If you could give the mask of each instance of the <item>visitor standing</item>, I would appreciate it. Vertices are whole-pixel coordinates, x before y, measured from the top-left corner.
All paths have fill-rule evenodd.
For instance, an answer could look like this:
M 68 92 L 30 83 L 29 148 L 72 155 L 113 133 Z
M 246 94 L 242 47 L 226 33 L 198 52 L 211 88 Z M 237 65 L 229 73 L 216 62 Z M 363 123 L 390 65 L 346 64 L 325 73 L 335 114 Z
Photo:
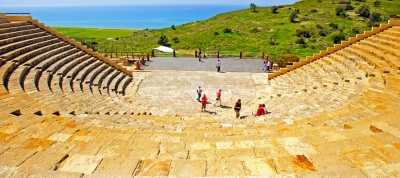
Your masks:
M 217 72 L 220 72 L 220 69 L 221 63 L 219 59 L 216 64 Z
M 266 68 L 266 73 L 268 71 L 269 74 L 270 64 L 270 62 L 267 58 L 266 63 L 267 61 Z
M 240 113 L 239 113 L 241 109 L 241 99 L 238 99 L 238 102 L 235 103 L 234 110 L 236 113 L 236 117 L 237 119 L 240 115 Z
M 217 91 L 217 96 L 215 104 L 214 102 L 214 107 L 216 103 L 217 104 L 219 102 L 220 102 L 220 106 L 222 106 L 221 101 L 222 103 L 221 98 L 221 91 L 223 90 L 219 89 L 218 93 Z
M 201 60 L 201 49 L 199 47 L 198 51 L 199 63 Z
M 207 98 L 205 94 L 204 94 L 202 98 L 202 112 L 205 111 L 206 111 Z
M 201 86 L 199 86 L 199 88 L 197 90 L 198 97 L 197 99 L 200 103 L 200 99 L 202 92 Z
M 206 58 L 206 54 L 204 50 L 203 53 L 203 58 Z
M 266 70 L 267 68 L 267 60 L 264 60 L 263 64 L 264 62 L 264 65 L 262 69 L 263 71 L 265 67 Z

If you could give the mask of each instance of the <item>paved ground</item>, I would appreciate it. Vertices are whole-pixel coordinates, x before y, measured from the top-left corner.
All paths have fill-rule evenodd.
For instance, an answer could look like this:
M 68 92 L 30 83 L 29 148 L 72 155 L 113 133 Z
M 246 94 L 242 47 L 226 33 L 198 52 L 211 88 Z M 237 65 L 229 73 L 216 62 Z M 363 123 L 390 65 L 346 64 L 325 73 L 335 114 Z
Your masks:
M 150 62 L 146 62 L 146 66 L 141 68 L 147 70 L 168 70 L 191 71 L 216 71 L 216 63 L 218 58 L 210 58 L 202 59 L 199 63 L 198 58 L 190 57 L 153 57 Z M 265 72 L 262 70 L 263 64 L 263 59 L 250 59 L 228 58 L 220 58 L 221 64 L 221 71 L 224 72 Z
M 211 114 L 217 114 L 227 110 L 232 111 L 232 107 L 237 100 L 237 99 L 241 99 L 243 103 L 247 103 L 256 96 L 255 82 L 251 73 L 237 73 L 231 72 L 221 73 L 201 71 L 155 71 L 148 74 L 148 75 L 141 83 L 138 92 L 140 96 L 150 104 L 176 112 L 183 113 L 199 113 L 201 109 L 201 103 L 197 101 L 197 91 L 198 86 L 201 86 L 203 90 L 202 94 L 206 94 L 208 99 L 207 111 Z M 220 89 L 222 89 L 222 107 L 214 107 L 213 105 L 216 100 L 216 92 Z M 259 75 L 267 75 L 265 74 L 256 74 Z

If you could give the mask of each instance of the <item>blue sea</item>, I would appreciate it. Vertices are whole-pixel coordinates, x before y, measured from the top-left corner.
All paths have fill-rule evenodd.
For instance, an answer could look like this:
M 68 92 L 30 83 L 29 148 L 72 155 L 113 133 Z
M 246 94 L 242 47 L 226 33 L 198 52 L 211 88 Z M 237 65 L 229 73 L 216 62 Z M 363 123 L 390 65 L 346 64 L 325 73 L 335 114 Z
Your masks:
M 133 5 L 127 6 L 80 6 L 58 7 L 0 7 L 0 12 L 11 13 L 9 12 L 18 13 L 26 12 L 31 14 L 33 18 L 38 20 L 48 26 L 73 27 L 115 28 L 130 29 L 157 29 L 170 27 L 172 25 L 176 26 L 195 21 L 205 20 L 221 13 L 222 13 L 249 8 L 248 6 L 230 5 L 226 6 L 218 5 L 141 5 L 137 6 Z
M 176 26 L 192 22 L 205 20 L 219 14 L 242 9 L 248 9 L 250 5 L 127 5 L 123 6 L 70 6 L 64 7 L 60 6 L 48 7 L 0 7 L 0 12 L 11 13 L 31 13 L 32 17 L 38 20 L 48 26 L 69 27 L 82 27 L 105 28 L 136 29 L 158 29 L 171 27 L 172 24 Z M 278 5 L 283 3 L 288 4 L 294 3 L 297 0 L 270 1 L 271 5 Z

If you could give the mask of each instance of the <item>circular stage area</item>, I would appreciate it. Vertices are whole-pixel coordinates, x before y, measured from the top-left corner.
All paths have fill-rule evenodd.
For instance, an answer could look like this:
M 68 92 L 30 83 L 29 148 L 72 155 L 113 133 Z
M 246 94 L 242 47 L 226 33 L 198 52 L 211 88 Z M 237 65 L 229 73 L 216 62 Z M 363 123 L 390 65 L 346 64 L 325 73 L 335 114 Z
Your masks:
M 138 92 L 140 96 L 152 105 L 162 108 L 168 109 L 173 112 L 186 113 L 197 113 L 201 112 L 201 103 L 197 101 L 197 95 L 196 90 L 200 85 L 203 90 L 203 95 L 205 93 L 208 99 L 207 110 L 210 114 L 217 114 L 226 110 L 233 110 L 234 103 L 239 99 L 241 99 L 243 104 L 248 102 L 256 96 L 256 90 L 252 76 L 248 73 L 230 73 L 202 72 L 180 71 L 153 71 L 146 77 L 140 85 Z M 222 89 L 222 107 L 214 107 L 213 105 L 216 101 L 216 92 L 220 89 Z

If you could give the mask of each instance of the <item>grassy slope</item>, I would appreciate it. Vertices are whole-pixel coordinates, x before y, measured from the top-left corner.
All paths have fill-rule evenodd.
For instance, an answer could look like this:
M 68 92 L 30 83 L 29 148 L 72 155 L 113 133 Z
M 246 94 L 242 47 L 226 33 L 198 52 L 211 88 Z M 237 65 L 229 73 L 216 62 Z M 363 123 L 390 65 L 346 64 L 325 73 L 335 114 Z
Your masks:
M 330 23 L 338 24 L 339 28 L 345 28 L 344 32 L 347 38 L 356 34 L 351 33 L 353 27 L 358 28 L 361 34 L 365 30 L 370 30 L 371 28 L 367 21 L 364 22 L 356 19 L 363 19 L 354 13 L 355 10 L 347 11 L 351 19 L 343 19 L 335 15 L 335 11 L 338 1 L 326 0 L 319 2 L 316 0 L 303 0 L 292 5 L 288 5 L 283 8 L 279 9 L 277 14 L 273 14 L 269 7 L 261 8 L 257 8 L 257 13 L 252 12 L 248 9 L 230 12 L 218 15 L 207 20 L 190 23 L 176 27 L 176 31 L 169 28 L 154 30 L 147 30 L 138 31 L 118 41 L 113 41 L 99 40 L 98 51 L 149 51 L 153 48 L 158 46 L 157 41 L 162 34 L 166 35 L 171 42 L 173 37 L 178 37 L 180 41 L 179 43 L 172 42 L 172 48 L 176 49 L 193 50 L 200 48 L 204 50 L 236 51 L 259 52 L 265 51 L 268 54 L 273 56 L 283 53 L 295 53 L 302 57 L 309 56 L 320 51 L 320 50 L 333 45 L 333 41 L 329 35 L 325 37 L 317 35 L 319 30 L 316 28 L 316 24 L 322 25 L 324 29 L 336 33 L 327 25 Z M 372 6 L 374 0 L 367 0 L 367 2 L 360 2 L 358 6 L 354 0 L 351 4 L 356 8 L 360 5 L 367 4 L 371 7 L 371 12 L 379 12 L 386 15 L 398 14 L 400 0 L 387 1 L 387 0 L 382 1 L 379 7 Z M 308 28 L 313 34 L 312 38 L 305 39 L 309 47 L 304 48 L 294 43 L 298 37 L 294 35 L 297 29 Z M 297 23 L 290 23 L 288 18 L 290 13 L 296 8 L 301 10 Z M 276 36 L 276 45 L 269 45 L 270 38 L 274 33 Z M 226 28 L 230 28 L 235 32 L 231 34 L 225 34 L 221 31 Z M 257 28 L 261 31 L 258 33 L 249 33 L 252 28 Z M 72 36 L 95 32 L 74 32 Z M 318 13 L 310 13 L 310 9 L 317 9 Z M 303 20 L 303 16 L 309 18 L 309 20 Z M 214 32 L 219 32 L 220 35 L 214 35 Z M 387 23 L 387 21 L 383 21 L 379 23 Z
M 69 36 L 72 38 L 76 37 L 83 38 L 93 38 L 100 39 L 115 38 L 119 38 L 128 36 L 134 32 L 138 31 L 137 30 L 119 29 L 110 29 L 90 28 L 69 27 L 52 27 L 52 28 L 57 30 L 57 31 Z

